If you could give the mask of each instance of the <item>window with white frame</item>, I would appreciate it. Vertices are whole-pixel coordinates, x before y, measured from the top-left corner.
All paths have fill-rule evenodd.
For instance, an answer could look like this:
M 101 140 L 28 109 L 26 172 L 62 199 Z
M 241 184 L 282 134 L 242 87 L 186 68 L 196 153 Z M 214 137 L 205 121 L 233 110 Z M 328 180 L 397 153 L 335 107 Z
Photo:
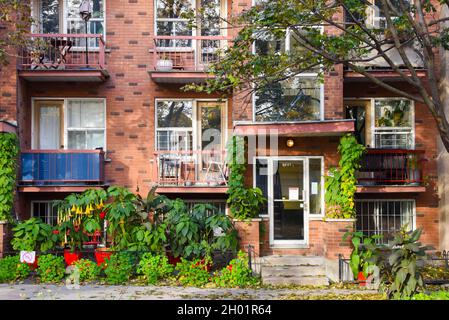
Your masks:
M 410 100 L 402 99 L 374 99 L 374 144 L 375 148 L 402 149 L 412 149 L 414 146 L 414 127 L 413 104 Z
M 356 224 L 356 230 L 362 232 L 366 235 L 382 235 L 382 238 L 377 241 L 380 243 L 386 243 L 391 239 L 393 234 L 403 228 L 409 230 L 413 230 L 416 228 L 415 205 L 415 200 L 356 200 L 355 204 L 357 221 Z
M 203 36 L 219 36 L 221 33 L 221 18 L 223 11 L 221 0 L 155 0 L 156 5 L 155 24 L 155 34 L 158 36 L 191 36 L 195 34 Z M 191 47 L 194 42 L 190 39 L 159 39 L 157 43 L 157 47 Z M 189 24 L 189 20 L 183 15 L 198 7 L 202 9 L 203 18 L 201 20 L 202 25 L 197 29 L 192 28 Z M 216 40 L 200 40 L 203 56 L 207 51 L 216 50 L 220 45 L 220 41 Z
M 91 18 L 87 24 L 87 30 L 85 30 L 85 23 L 81 18 L 79 12 L 79 6 L 83 0 L 36 0 L 33 4 L 34 17 L 37 23 L 36 28 L 38 33 L 50 34 L 53 33 L 82 34 L 86 33 L 91 34 L 105 34 L 105 0 L 90 0 L 92 14 Z M 95 39 L 91 39 L 89 45 L 92 47 L 98 46 L 98 42 L 95 42 Z M 80 43 L 86 40 L 81 38 L 74 46 L 81 46 L 86 43 Z
M 308 72 L 296 75 L 288 79 L 261 88 L 257 88 L 254 95 L 254 115 L 255 121 L 268 122 L 297 121 L 305 121 L 320 120 L 323 101 L 323 86 L 318 77 L 318 69 L 314 68 Z M 255 35 L 256 39 L 254 46 L 256 55 L 263 55 L 286 52 L 287 51 L 299 54 L 303 50 L 293 32 L 286 32 L 286 39 L 278 39 L 272 33 L 262 30 Z
M 373 4 L 368 16 L 369 20 L 367 21 L 368 25 L 372 25 L 374 28 L 383 29 L 387 29 L 387 21 L 385 12 L 388 10 L 391 17 L 393 21 L 398 18 L 397 13 L 402 13 L 402 5 L 408 10 L 410 10 L 410 0 L 389 0 L 389 5 L 395 9 L 393 11 L 389 8 L 384 8 L 382 0 L 369 0 Z
M 49 224 L 53 226 L 57 225 L 58 221 L 57 222 L 58 216 L 57 207 L 52 205 L 55 203 L 52 201 L 32 201 L 31 204 L 31 216 L 34 217 L 39 218 L 45 223 Z
M 193 134 L 193 101 L 189 100 L 160 100 L 156 102 L 156 115 L 157 119 L 156 124 L 156 144 L 157 150 L 167 150 L 171 151 L 188 150 L 192 150 L 193 144 L 192 138 Z
M 104 100 L 92 99 L 93 100 L 85 99 L 79 100 L 71 99 L 67 103 L 67 135 L 68 149 L 74 149 L 72 150 L 82 149 L 87 150 L 99 148 L 105 148 L 105 111 Z

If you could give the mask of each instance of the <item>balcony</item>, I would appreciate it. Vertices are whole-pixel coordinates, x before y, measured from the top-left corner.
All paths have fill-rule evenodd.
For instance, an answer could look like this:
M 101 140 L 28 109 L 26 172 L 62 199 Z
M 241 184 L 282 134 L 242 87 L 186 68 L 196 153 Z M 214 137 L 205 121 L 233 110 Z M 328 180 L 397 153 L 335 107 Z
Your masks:
M 104 154 L 103 150 L 24 150 L 21 154 L 21 174 L 19 180 L 19 190 L 25 192 L 56 191 L 81 191 L 88 187 L 97 187 L 102 185 L 104 180 Z
M 19 57 L 19 76 L 29 81 L 66 81 L 89 82 L 104 82 L 109 76 L 105 64 L 105 45 L 102 35 L 84 34 L 31 34 L 29 43 L 20 49 Z M 88 46 L 86 49 L 86 38 Z
M 425 159 L 424 156 L 425 150 L 389 149 L 368 149 L 362 158 L 361 163 L 361 167 L 358 172 L 357 177 L 359 185 L 357 189 L 358 192 L 424 192 L 425 188 L 423 185 L 423 171 Z
M 188 150 L 184 151 L 155 151 L 156 163 L 154 175 L 159 186 L 158 193 L 176 193 L 180 192 L 201 193 L 223 193 L 227 191 L 227 169 L 225 161 L 225 151 L 216 151 L 212 150 L 208 151 L 196 151 Z
M 219 59 L 219 50 L 226 46 L 227 40 L 232 38 L 221 36 L 156 36 L 154 39 L 154 49 L 150 50 L 152 57 L 151 69 L 149 73 L 152 80 L 158 83 L 176 83 L 180 84 L 193 83 L 200 83 L 213 76 L 207 73 L 209 64 Z

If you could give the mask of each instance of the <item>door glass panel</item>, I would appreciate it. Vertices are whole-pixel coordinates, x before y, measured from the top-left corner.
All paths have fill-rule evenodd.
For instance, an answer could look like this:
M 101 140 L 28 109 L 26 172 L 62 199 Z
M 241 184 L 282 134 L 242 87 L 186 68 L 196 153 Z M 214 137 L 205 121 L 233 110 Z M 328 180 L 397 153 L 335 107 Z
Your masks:
M 202 150 L 209 149 L 217 150 L 221 150 L 221 133 L 222 127 L 221 108 L 220 104 L 215 106 L 211 106 L 203 107 L 205 106 L 200 107 L 201 113 L 201 134 L 202 140 L 201 142 Z
M 322 195 L 321 184 L 321 159 L 309 159 L 309 179 L 310 183 L 309 190 L 309 194 L 310 214 L 321 214 Z
M 268 199 L 268 161 L 264 159 L 256 159 L 256 171 L 255 173 L 256 187 L 260 188 L 265 198 Z M 268 204 L 269 203 L 265 202 L 260 211 L 259 215 L 267 215 L 268 213 Z
M 38 110 L 39 110 L 39 149 L 60 149 L 60 106 L 40 106 Z
M 303 197 L 304 183 L 304 165 L 303 161 L 273 161 L 274 172 L 273 181 L 273 193 L 274 197 L 273 206 L 273 214 L 274 240 L 304 240 L 304 201 Z

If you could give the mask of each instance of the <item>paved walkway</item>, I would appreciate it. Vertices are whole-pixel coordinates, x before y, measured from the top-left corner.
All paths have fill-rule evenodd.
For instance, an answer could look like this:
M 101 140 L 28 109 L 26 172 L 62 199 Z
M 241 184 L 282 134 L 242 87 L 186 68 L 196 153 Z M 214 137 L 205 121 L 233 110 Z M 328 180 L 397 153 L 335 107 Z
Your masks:
M 208 289 L 189 287 L 151 286 L 118 286 L 96 285 L 83 285 L 78 289 L 69 289 L 64 285 L 8 284 L 0 284 L 0 300 L 102 300 L 160 300 L 197 299 L 201 300 L 212 299 L 229 299 L 242 300 L 251 299 L 272 300 L 295 299 L 309 299 L 315 297 L 357 295 L 358 299 L 362 299 L 376 296 L 377 291 L 371 290 L 335 289 L 224 289 Z

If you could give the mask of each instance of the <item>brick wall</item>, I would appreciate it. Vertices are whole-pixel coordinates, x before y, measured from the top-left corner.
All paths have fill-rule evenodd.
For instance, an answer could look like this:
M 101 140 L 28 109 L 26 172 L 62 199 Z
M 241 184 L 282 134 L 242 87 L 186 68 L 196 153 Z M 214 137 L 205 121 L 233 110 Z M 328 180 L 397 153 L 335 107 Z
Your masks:
M 1 222 L 0 223 L 0 258 L 3 257 L 3 254 L 11 250 L 10 246 L 11 232 L 9 225 L 9 224 Z

